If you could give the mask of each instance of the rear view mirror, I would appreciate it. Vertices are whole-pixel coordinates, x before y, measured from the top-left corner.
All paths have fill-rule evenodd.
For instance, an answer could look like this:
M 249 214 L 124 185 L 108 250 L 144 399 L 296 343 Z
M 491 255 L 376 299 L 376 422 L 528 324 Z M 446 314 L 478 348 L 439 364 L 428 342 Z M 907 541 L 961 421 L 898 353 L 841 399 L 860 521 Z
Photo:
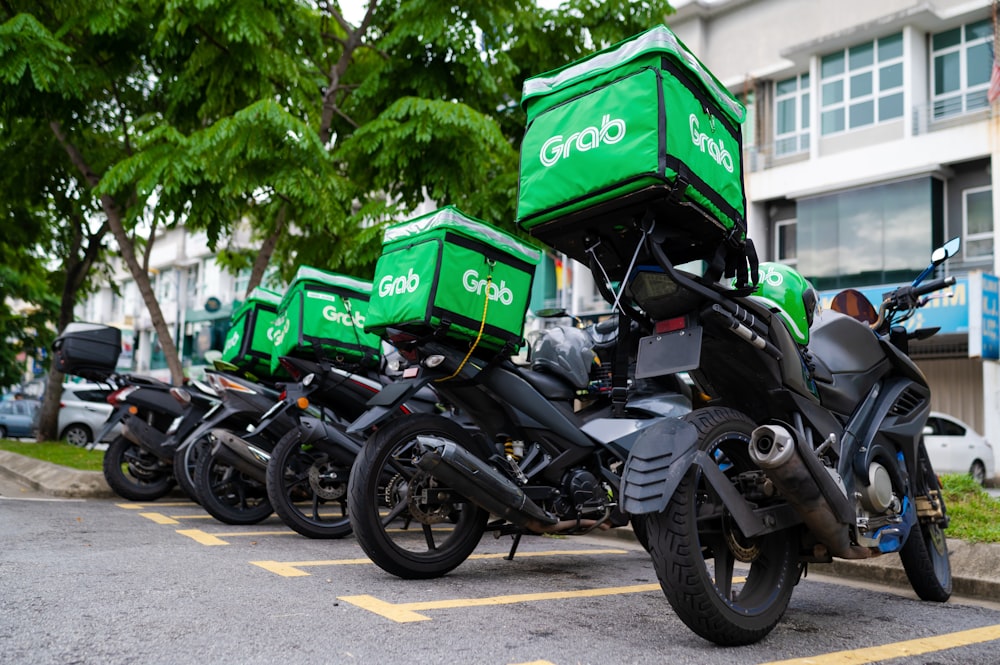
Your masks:
M 956 255 L 960 249 L 961 241 L 960 237 L 956 237 L 947 242 L 943 246 L 936 249 L 932 254 L 931 260 L 933 265 L 939 265 L 949 258 L 950 258 Z

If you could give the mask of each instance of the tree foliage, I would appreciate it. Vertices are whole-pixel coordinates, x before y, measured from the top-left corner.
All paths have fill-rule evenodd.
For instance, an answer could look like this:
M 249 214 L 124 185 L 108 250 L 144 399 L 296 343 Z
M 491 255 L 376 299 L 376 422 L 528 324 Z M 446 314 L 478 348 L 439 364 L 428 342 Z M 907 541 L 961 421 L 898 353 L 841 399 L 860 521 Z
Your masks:
M 518 104 L 523 81 L 661 22 L 670 10 L 666 1 L 569 0 L 553 10 L 539 7 L 534 0 L 369 0 L 358 23 L 350 23 L 334 0 L 0 0 L 0 122 L 4 129 L 28 125 L 36 132 L 31 150 L 49 155 L 82 219 L 95 220 L 114 236 L 114 248 L 132 271 L 178 381 L 181 368 L 145 269 L 157 230 L 179 224 L 205 232 L 221 261 L 233 268 L 254 267 L 253 286 L 269 264 L 288 278 L 301 263 L 367 277 L 380 251 L 381 225 L 404 218 L 426 200 L 456 205 L 470 214 L 511 229 L 516 205 L 518 151 L 525 119 Z M 233 231 L 239 223 L 250 223 L 254 237 L 253 247 L 236 246 Z M 15 194 L 5 185 L 0 196 L 9 201 Z M 68 218 L 54 215 L 52 225 L 65 225 Z

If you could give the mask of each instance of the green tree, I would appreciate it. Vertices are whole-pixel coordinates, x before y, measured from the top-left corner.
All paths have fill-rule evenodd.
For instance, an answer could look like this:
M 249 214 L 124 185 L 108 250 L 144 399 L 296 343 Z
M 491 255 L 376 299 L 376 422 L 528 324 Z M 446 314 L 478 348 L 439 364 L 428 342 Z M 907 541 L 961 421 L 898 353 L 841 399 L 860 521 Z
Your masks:
M 522 81 L 663 21 L 670 5 L 652 0 L 569 0 L 556 9 L 542 9 L 532 0 L 371 0 L 357 26 L 345 19 L 338 2 L 326 0 L 83 0 L 0 0 L 7 21 L 0 27 L 0 123 L 31 119 L 49 127 L 48 141 L 59 147 L 80 178 L 82 196 L 96 202 L 140 290 L 176 381 L 182 377 L 179 359 L 142 261 L 155 241 L 155 229 L 180 224 L 204 231 L 221 259 L 234 269 L 252 267 L 251 289 L 271 264 L 288 277 L 300 263 L 367 276 L 380 250 L 381 224 L 403 218 L 426 200 L 454 204 L 479 217 L 511 229 L 516 202 L 518 149 L 525 119 L 518 105 Z M 233 246 L 233 228 L 249 222 L 255 238 L 253 248 Z

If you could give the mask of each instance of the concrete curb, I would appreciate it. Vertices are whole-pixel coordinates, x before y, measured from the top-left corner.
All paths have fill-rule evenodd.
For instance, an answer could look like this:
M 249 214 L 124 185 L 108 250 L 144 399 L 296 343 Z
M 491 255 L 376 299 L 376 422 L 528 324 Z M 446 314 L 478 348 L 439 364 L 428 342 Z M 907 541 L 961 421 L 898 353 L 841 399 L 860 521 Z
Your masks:
M 18 482 L 27 487 L 56 497 L 69 498 L 108 498 L 117 496 L 108 485 L 101 472 L 76 470 L 7 451 L 0 450 L 0 474 Z

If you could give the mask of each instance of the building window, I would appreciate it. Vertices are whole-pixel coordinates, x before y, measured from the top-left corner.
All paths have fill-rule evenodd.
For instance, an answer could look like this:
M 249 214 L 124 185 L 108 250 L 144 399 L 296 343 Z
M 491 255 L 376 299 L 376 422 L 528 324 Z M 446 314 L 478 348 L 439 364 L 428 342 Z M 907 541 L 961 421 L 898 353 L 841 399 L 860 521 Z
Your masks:
M 822 57 L 820 67 L 821 76 L 820 87 L 821 133 L 828 135 L 901 118 L 903 114 L 903 92 L 904 69 L 902 32 L 851 47 Z
M 797 240 L 796 236 L 797 226 L 797 221 L 793 219 L 775 222 L 774 239 L 774 253 L 775 261 L 791 266 L 797 265 Z
M 990 19 L 979 21 L 932 35 L 932 112 L 935 119 L 956 115 L 988 107 L 987 96 L 993 58 L 992 48 L 993 32 Z
M 963 219 L 964 251 L 966 260 L 991 258 L 993 254 L 993 220 L 992 187 L 981 187 L 968 189 L 963 192 Z
M 780 156 L 807 151 L 809 147 L 810 107 L 810 80 L 808 72 L 791 78 L 776 82 L 775 87 L 775 155 Z

